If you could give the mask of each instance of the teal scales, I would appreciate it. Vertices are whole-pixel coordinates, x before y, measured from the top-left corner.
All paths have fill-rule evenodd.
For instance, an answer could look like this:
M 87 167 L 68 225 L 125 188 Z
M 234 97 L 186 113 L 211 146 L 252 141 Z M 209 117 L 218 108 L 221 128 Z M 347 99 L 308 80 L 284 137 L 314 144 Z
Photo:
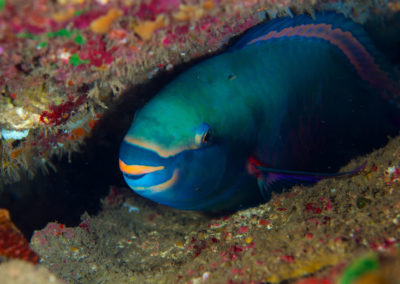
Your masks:
M 315 19 L 305 15 L 270 21 L 250 29 L 226 52 L 203 61 L 184 72 L 163 88 L 152 100 L 136 113 L 131 127 L 123 140 L 120 151 L 120 166 L 127 184 L 137 193 L 156 202 L 180 209 L 203 210 L 236 209 L 255 205 L 268 199 L 272 191 L 279 191 L 282 187 L 300 183 L 312 183 L 327 177 L 339 175 L 331 172 L 356 155 L 371 150 L 366 142 L 375 138 L 397 133 L 399 112 L 395 105 L 398 89 L 389 64 L 379 55 L 362 27 L 335 13 L 318 14 Z M 356 173 L 358 168 L 348 174 Z

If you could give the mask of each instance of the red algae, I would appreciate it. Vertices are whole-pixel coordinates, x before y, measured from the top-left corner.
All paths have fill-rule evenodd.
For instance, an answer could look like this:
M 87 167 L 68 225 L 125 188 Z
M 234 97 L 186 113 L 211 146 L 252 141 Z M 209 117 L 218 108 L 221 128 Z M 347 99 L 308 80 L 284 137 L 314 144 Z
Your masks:
M 8 258 L 12 258 L 21 259 L 30 262 L 34 263 L 38 263 L 40 259 L 38 255 L 29 247 L 29 243 L 18 229 L 11 220 L 8 210 L 4 209 L 0 209 L 0 256 Z
M 56 126 L 61 124 L 65 122 L 69 119 L 70 116 L 72 111 L 76 110 L 76 108 L 83 104 L 86 100 L 86 98 L 85 97 L 81 97 L 75 98 L 71 95 L 70 95 L 67 101 L 59 105 L 49 105 L 50 111 L 43 111 L 40 117 L 40 121 L 47 125 L 54 125 Z
M 171 12 L 177 9 L 178 9 L 180 2 L 179 0 L 151 0 L 150 3 L 141 3 L 136 13 L 136 16 L 141 20 L 155 20 L 157 16 L 159 14 Z
M 4 150 L 0 183 L 16 182 L 21 174 L 28 171 L 32 175 L 55 155 L 59 156 L 77 151 L 86 138 L 90 138 L 92 133 L 91 127 L 84 130 L 88 133 L 80 139 L 69 139 L 48 147 L 45 140 L 39 141 L 38 137 L 46 137 L 57 134 L 59 130 L 69 133 L 84 126 L 95 113 L 105 114 L 112 105 L 122 97 L 127 87 L 144 83 L 160 70 L 159 66 L 164 66 L 167 71 L 173 70 L 176 65 L 220 49 L 229 39 L 265 19 L 267 13 L 270 18 L 306 12 L 313 13 L 314 8 L 336 10 L 362 22 L 371 13 L 384 12 L 376 1 L 363 1 L 362 4 L 345 0 L 341 6 L 331 1 L 270 0 L 238 1 L 225 0 L 217 1 L 210 0 L 202 1 L 159 0 L 121 1 L 114 2 L 81 0 L 67 1 L 32 1 L 6 1 L 0 15 L 0 89 L 2 93 L 0 97 L 0 124 L 8 130 L 32 129 L 26 140 L 36 142 L 34 147 L 29 143 L 20 143 L 22 164 L 13 162 L 10 151 Z M 68 114 L 76 110 L 78 106 L 69 96 L 83 100 L 88 107 L 80 110 L 73 120 Z M 393 12 L 396 5 L 389 3 L 386 11 Z M 8 141 L 2 141 L 2 149 L 9 149 Z M 43 153 L 40 160 L 34 158 L 37 152 Z M 81 92 L 81 88 L 87 88 L 87 92 Z
M 32 245 L 42 258 L 43 263 L 68 282 L 113 282 L 194 283 L 261 283 L 270 282 L 335 283 L 347 264 L 360 254 L 368 251 L 385 252 L 398 245 L 400 216 L 398 198 L 399 176 L 398 142 L 384 153 L 377 152 L 367 159 L 372 170 L 344 182 L 327 180 L 309 189 L 293 188 L 290 193 L 273 196 L 270 203 L 212 220 L 198 213 L 173 210 L 144 201 L 123 188 L 113 187 L 103 203 L 103 211 L 97 216 L 84 215 L 79 226 L 73 229 L 54 221 L 33 235 Z M 371 14 L 385 14 L 400 10 L 396 1 L 345 1 L 261 0 L 249 1 L 227 0 L 210 1 L 150 0 L 96 1 L 82 0 L 36 1 L 8 0 L 0 14 L 0 114 L 0 124 L 7 129 L 32 130 L 22 141 L 0 140 L 0 183 L 17 181 L 20 172 L 42 169 L 52 157 L 74 153 L 95 129 L 102 130 L 100 116 L 106 117 L 108 112 L 125 94 L 126 87 L 144 84 L 160 70 L 170 71 L 182 63 L 218 50 L 232 37 L 241 33 L 268 17 L 272 18 L 318 10 L 336 10 L 362 23 Z M 0 225 L 0 232 L 6 236 L 0 240 L 16 242 L 14 246 L 24 244 L 8 217 Z M 7 243 L 14 255 L 38 263 L 37 255 L 30 256 L 29 246 L 24 245 L 20 255 Z M 110 9 L 116 9 L 118 16 L 100 23 L 99 31 L 90 27 L 105 16 Z

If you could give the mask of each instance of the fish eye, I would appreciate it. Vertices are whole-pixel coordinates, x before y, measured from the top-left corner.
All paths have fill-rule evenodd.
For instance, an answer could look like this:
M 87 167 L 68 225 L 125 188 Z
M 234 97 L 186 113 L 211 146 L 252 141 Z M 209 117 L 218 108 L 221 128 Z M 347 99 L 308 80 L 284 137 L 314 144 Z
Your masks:
M 208 144 L 210 141 L 211 136 L 210 131 L 209 129 L 202 137 L 202 144 Z
M 196 144 L 200 146 L 209 144 L 211 141 L 211 129 L 209 125 L 205 123 L 203 123 L 198 127 L 196 131 L 195 140 Z

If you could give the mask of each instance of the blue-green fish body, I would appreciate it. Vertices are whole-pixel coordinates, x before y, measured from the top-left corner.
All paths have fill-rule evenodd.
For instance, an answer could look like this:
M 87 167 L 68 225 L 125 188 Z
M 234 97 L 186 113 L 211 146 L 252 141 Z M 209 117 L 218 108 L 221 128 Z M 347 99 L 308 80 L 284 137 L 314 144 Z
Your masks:
M 329 175 L 310 173 L 327 171 L 329 163 L 339 155 L 345 160 L 350 158 L 353 152 L 362 149 L 363 141 L 369 137 L 385 135 L 394 128 L 388 115 L 398 111 L 389 101 L 397 89 L 385 64 L 377 61 L 376 52 L 362 28 L 339 15 L 329 13 L 313 19 L 307 16 L 300 16 L 275 20 L 251 29 L 232 47 L 224 53 L 206 60 L 189 69 L 163 88 L 157 96 L 136 113 L 134 121 L 122 143 L 120 154 L 120 167 L 129 186 L 136 192 L 159 203 L 182 209 L 205 210 L 233 209 L 258 203 L 265 199 L 276 184 L 289 183 L 314 182 Z

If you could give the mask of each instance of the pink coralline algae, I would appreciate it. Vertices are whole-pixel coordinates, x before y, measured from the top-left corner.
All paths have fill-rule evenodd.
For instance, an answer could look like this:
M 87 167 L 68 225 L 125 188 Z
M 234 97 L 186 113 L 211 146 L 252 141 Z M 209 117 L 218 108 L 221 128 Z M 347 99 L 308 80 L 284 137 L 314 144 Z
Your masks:
M 322 210 L 319 206 L 318 208 L 318 203 L 307 203 L 305 206 L 305 211 L 308 212 L 312 211 L 313 213 L 317 214 L 321 214 Z
M 67 121 L 71 114 L 71 112 L 81 105 L 86 101 L 86 98 L 82 96 L 80 97 L 74 98 L 74 97 L 70 95 L 67 101 L 59 105 L 50 105 L 50 111 L 43 111 L 40 117 L 40 121 L 47 125 L 57 126 Z
M 89 11 L 86 13 L 82 14 L 78 16 L 73 19 L 73 23 L 74 27 L 80 29 L 84 29 L 88 27 L 91 23 L 93 21 L 103 15 L 106 14 L 106 9 L 105 11 L 93 10 L 94 11 Z
M 243 226 L 239 228 L 238 233 L 238 234 L 242 234 L 247 232 L 248 231 L 248 227 L 247 226 Z
M 124 197 L 122 193 L 117 187 L 111 185 L 109 193 L 105 199 L 105 205 L 106 205 L 110 207 L 117 207 L 121 206 L 124 200 Z
M 399 168 L 395 166 L 391 166 L 393 167 L 389 167 L 384 173 L 384 180 L 387 185 L 391 185 L 392 183 L 400 181 L 400 168 Z
M 113 47 L 110 49 L 108 51 L 104 42 L 100 37 L 95 38 L 97 39 L 92 40 L 88 40 L 82 48 L 80 52 L 80 56 L 79 56 L 81 60 L 89 60 L 91 65 L 98 67 L 102 66 L 104 64 L 108 64 L 112 63 L 114 59 L 113 54 L 116 51 L 117 47 Z
M 177 0 L 152 0 L 149 4 L 143 3 L 140 5 L 136 14 L 137 17 L 142 20 L 155 20 L 156 16 L 162 13 L 169 12 L 176 10 L 179 6 L 179 1 Z
M 40 231 L 36 231 L 33 236 L 32 239 L 38 239 L 41 246 L 44 246 L 48 244 L 48 242 L 49 238 L 62 236 L 68 239 L 72 239 L 74 237 L 75 233 L 75 229 L 73 228 L 69 228 L 62 224 L 61 224 L 53 222 L 48 224 L 47 225 L 44 229 Z
M 188 26 L 177 26 L 173 28 L 171 27 L 165 31 L 165 36 L 162 40 L 162 42 L 164 46 L 168 46 L 174 43 L 174 42 L 178 42 L 180 43 L 184 42 L 185 36 L 189 31 L 189 30 Z
M 256 243 L 252 242 L 248 245 L 246 246 L 235 245 L 231 245 L 228 250 L 220 252 L 219 255 L 221 262 L 226 262 L 230 260 L 232 261 L 236 260 L 241 257 L 241 253 L 249 249 L 254 249 Z
M 315 214 L 320 214 L 324 211 L 322 210 L 328 211 L 332 209 L 333 207 L 333 206 L 330 200 L 326 197 L 322 197 L 318 200 L 320 201 L 319 203 L 315 202 L 311 203 L 306 203 L 305 206 L 305 211 L 307 212 L 311 212 Z
M 331 280 L 325 278 L 321 279 L 317 278 L 308 278 L 300 280 L 295 284 L 332 284 L 335 282 L 329 281 Z

